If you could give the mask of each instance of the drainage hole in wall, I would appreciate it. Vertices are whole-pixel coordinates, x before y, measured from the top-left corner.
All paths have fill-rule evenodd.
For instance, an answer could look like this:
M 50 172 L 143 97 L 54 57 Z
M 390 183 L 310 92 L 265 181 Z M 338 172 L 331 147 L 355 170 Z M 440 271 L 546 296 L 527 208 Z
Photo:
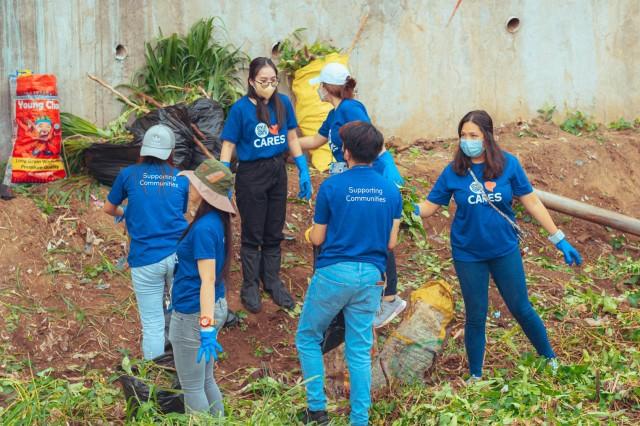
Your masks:
M 127 56 L 127 50 L 125 46 L 121 44 L 118 44 L 115 49 L 115 59 L 120 61 L 124 60 Z
M 506 30 L 510 33 L 514 33 L 519 30 L 520 26 L 520 19 L 516 17 L 510 17 L 507 21 L 506 26 Z

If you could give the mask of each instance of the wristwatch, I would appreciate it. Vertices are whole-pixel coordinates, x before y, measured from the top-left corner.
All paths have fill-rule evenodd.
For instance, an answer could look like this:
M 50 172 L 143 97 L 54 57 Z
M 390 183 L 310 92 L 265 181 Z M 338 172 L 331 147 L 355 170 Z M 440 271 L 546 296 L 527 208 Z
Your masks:
M 214 326 L 215 322 L 212 318 L 205 316 L 201 316 L 199 320 L 199 323 L 202 328 L 205 328 Z

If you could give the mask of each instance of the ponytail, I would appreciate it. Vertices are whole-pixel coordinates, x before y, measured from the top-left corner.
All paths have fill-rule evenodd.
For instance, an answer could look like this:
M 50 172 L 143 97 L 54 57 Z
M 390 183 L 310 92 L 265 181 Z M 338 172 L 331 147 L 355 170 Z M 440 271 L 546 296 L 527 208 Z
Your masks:
M 357 83 L 355 79 L 349 76 L 346 80 L 345 84 L 341 85 L 338 85 L 323 83 L 323 86 L 328 93 L 335 97 L 342 99 L 353 99 L 355 95 L 355 88 Z

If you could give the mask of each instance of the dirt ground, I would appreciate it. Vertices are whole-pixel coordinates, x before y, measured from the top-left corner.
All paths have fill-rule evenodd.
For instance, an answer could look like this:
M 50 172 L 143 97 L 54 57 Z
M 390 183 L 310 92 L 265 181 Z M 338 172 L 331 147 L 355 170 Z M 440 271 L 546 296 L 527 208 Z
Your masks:
M 127 270 L 117 271 L 117 261 L 125 255 L 126 237 L 123 225 L 114 226 L 112 219 L 101 212 L 101 200 L 105 199 L 107 188 L 90 185 L 89 179 L 76 181 L 74 192 L 92 195 L 84 199 L 73 197 L 62 206 L 53 206 L 48 216 L 36 205 L 37 198 L 21 195 L 10 201 L 0 201 L 0 339 L 4 341 L 5 353 L 19 360 L 31 359 L 35 370 L 53 366 L 57 374 L 78 380 L 88 368 L 115 371 L 125 351 L 140 357 L 140 327 Z M 598 137 L 577 137 L 561 131 L 553 124 L 532 122 L 526 137 L 518 137 L 524 124 L 511 124 L 498 128 L 498 141 L 504 149 L 518 156 L 535 187 L 636 217 L 640 215 L 640 174 L 635 167 L 640 161 L 640 132 L 633 130 L 618 132 L 602 131 Z M 271 373 L 286 378 L 297 378 L 299 370 L 294 342 L 298 314 L 281 311 L 265 296 L 263 311 L 257 315 L 247 314 L 240 327 L 224 330 L 220 340 L 228 356 L 218 365 L 217 378 L 225 387 L 236 388 L 246 379 L 246 367 L 254 367 L 257 374 Z M 312 210 L 308 204 L 293 200 L 289 205 L 286 231 L 292 238 L 283 242 L 283 278 L 301 306 L 311 270 L 311 246 L 304 242 L 303 232 L 311 224 Z M 395 157 L 404 175 L 426 180 L 429 188 L 452 156 L 456 141 L 422 141 L 412 148 L 404 149 L 411 142 L 392 139 L 389 144 L 402 152 Z M 620 233 L 595 224 L 554 213 L 554 217 L 588 262 L 612 252 L 611 237 Z M 439 214 L 425 221 L 429 243 L 441 261 L 450 258 L 449 244 L 440 237 L 448 232 L 450 218 Z M 240 310 L 239 293 L 241 278 L 238 255 L 239 227 L 235 221 L 235 260 L 227 290 L 230 309 Z M 562 281 L 550 271 L 526 261 L 526 270 L 548 278 L 535 290 L 562 297 Z M 396 251 L 400 283 L 411 268 L 411 257 L 417 247 L 405 238 Z M 466 370 L 465 359 L 458 353 L 440 358 L 436 367 L 445 375 L 458 376 Z M 524 223 L 533 238 L 528 242 L 533 253 L 544 251 L 562 261 L 531 223 Z M 460 339 L 463 315 L 458 311 L 449 331 L 453 339 Z M 297 174 L 291 167 L 289 187 L 291 198 L 297 193 Z M 492 307 L 508 314 L 496 292 L 492 289 Z M 638 255 L 638 239 L 627 235 L 626 246 Z M 619 292 L 614 282 L 601 282 L 602 287 L 615 294 Z M 457 289 L 453 269 L 448 269 L 444 274 Z M 313 178 L 315 188 L 327 176 L 315 172 Z M 487 366 L 496 365 L 501 361 L 488 354 Z M 45 197 L 48 185 L 42 185 L 35 192 Z

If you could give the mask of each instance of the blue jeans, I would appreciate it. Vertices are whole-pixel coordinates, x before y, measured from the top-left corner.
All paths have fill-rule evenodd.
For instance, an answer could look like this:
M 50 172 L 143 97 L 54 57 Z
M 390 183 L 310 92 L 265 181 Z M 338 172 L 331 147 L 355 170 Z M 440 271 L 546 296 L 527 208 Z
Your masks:
M 165 345 L 165 318 L 164 297 L 165 291 L 170 291 L 173 281 L 176 258 L 175 253 L 156 263 L 140 267 L 131 267 L 131 275 L 142 327 L 142 351 L 145 359 L 152 359 L 163 354 Z
M 528 298 L 525 274 L 519 248 L 511 253 L 502 257 L 480 262 L 470 262 L 454 261 L 455 269 L 460 283 L 465 306 L 465 344 L 471 375 L 481 377 L 486 342 L 485 333 L 485 326 L 488 308 L 488 294 L 489 276 L 491 275 L 499 291 L 509 310 L 521 327 L 539 354 L 548 358 L 556 357 L 550 344 L 544 324 L 532 306 Z
M 296 344 L 301 364 L 304 379 L 309 381 L 306 385 L 308 409 L 315 411 L 326 409 L 326 397 L 324 391 L 324 369 L 321 345 L 323 335 L 333 318 L 343 309 L 345 318 L 345 353 L 351 381 L 351 421 L 353 425 L 366 425 L 368 421 L 368 412 L 371 402 L 370 392 L 371 382 L 371 350 L 373 342 L 372 326 L 376 312 L 379 308 L 383 287 L 380 271 L 373 265 L 368 263 L 344 262 L 317 269 L 308 288 L 296 336 Z
M 200 344 L 200 328 L 199 321 L 200 313 L 186 314 L 173 311 L 170 323 L 169 339 L 172 345 L 177 374 L 184 394 L 186 413 L 201 412 L 207 412 L 216 417 L 222 417 L 224 413 L 222 395 L 214 377 L 214 362 L 212 358 L 208 364 L 203 360 L 197 364 L 197 355 Z M 217 312 L 223 308 L 219 301 L 223 301 L 226 308 L 226 301 L 219 299 L 213 312 L 217 322 L 219 318 L 226 317 L 226 312 Z M 216 329 L 223 324 L 216 324 Z

